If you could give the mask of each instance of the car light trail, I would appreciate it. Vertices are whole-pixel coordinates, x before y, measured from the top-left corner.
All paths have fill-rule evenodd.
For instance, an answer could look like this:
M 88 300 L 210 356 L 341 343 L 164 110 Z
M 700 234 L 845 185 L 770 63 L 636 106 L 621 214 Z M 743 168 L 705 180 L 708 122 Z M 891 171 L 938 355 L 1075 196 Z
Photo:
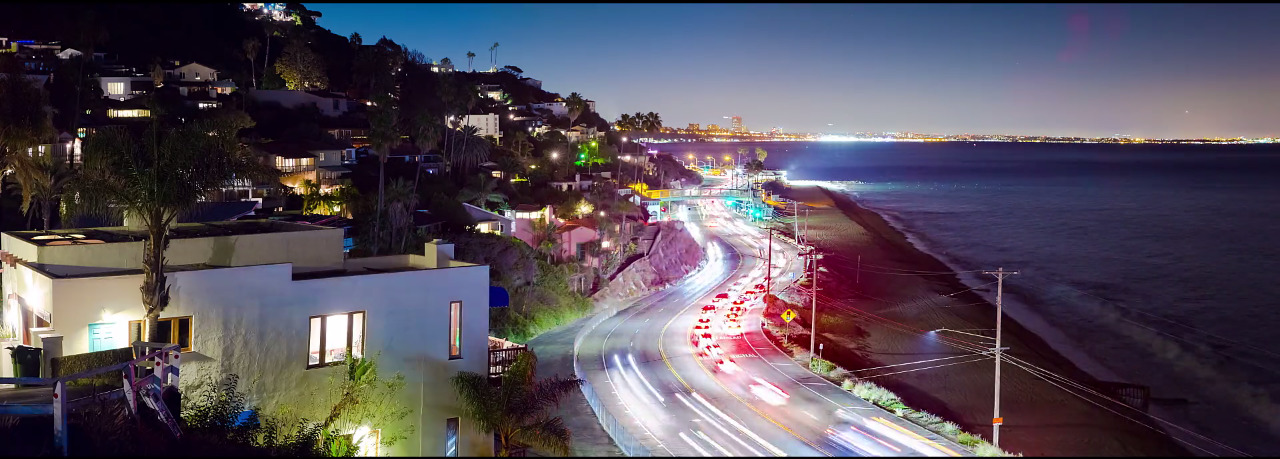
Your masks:
M 704 456 L 711 456 L 711 454 L 689 438 L 684 432 L 679 432 L 679 437 L 682 439 Z
M 762 456 L 761 452 L 752 447 L 738 436 L 732 433 L 719 422 L 706 414 L 691 403 L 682 395 L 678 393 L 676 395 L 678 399 L 701 417 L 709 422 L 718 429 L 720 430 L 757 456 Z
M 878 422 L 901 432 L 919 441 L 935 448 L 942 452 L 951 456 L 959 456 L 961 455 L 929 439 L 908 430 L 902 427 L 891 423 L 879 417 L 875 417 L 874 420 Z
M 919 442 L 888 427 L 898 427 L 881 420 L 878 417 L 873 419 L 877 422 L 872 422 L 872 420 L 864 420 L 864 423 L 872 430 L 914 450 L 926 456 L 943 456 L 938 450 L 927 448 Z
M 705 441 L 709 443 L 723 454 L 730 457 L 735 456 L 719 444 L 710 438 L 703 432 L 699 430 L 695 432 L 697 436 L 701 438 Z
M 664 398 L 649 382 L 639 369 L 632 354 L 628 354 L 628 358 L 633 370 L 647 388 L 664 407 L 665 405 Z
M 881 444 L 888 448 L 889 448 L 896 452 L 901 452 L 901 449 L 886 442 L 866 432 L 859 429 L 855 426 L 850 425 L 850 428 L 854 431 L 856 431 Z
M 709 409 L 709 410 L 722 418 L 740 431 L 746 434 L 777 456 L 788 456 L 785 452 L 764 440 L 752 431 L 743 426 L 715 407 L 695 392 L 691 395 Z

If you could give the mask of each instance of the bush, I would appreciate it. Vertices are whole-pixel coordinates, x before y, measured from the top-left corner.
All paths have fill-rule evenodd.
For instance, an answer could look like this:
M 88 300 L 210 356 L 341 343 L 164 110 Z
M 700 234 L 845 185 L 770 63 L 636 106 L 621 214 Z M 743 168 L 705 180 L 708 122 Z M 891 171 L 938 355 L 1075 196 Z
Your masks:
M 956 442 L 971 449 L 975 448 L 979 443 L 985 443 L 985 441 L 978 436 L 965 432 L 960 432 L 956 438 Z
M 827 360 L 815 357 L 810 361 L 810 371 L 825 376 L 829 374 L 837 369 L 836 365 L 832 362 Z
M 854 380 L 850 379 L 844 379 L 841 385 L 841 388 L 846 391 L 852 391 L 856 384 Z
M 50 370 L 53 377 L 60 377 L 127 362 L 134 359 L 132 347 L 114 349 L 50 358 Z M 108 385 L 118 389 L 121 383 L 121 372 L 109 372 L 90 377 L 69 381 L 69 385 Z
M 1021 457 L 1021 454 L 1011 454 L 989 443 L 982 441 L 972 449 L 975 454 L 982 457 Z
M 894 402 L 901 404 L 896 394 L 888 390 L 873 383 L 862 381 L 858 381 L 852 389 L 853 393 L 861 398 L 879 406 L 888 408 Z

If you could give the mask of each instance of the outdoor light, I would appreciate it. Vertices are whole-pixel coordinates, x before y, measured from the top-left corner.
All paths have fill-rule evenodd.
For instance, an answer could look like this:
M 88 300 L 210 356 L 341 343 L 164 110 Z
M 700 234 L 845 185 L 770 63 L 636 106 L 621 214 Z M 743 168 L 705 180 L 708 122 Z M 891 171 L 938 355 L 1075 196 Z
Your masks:
M 622 140 L 623 142 L 627 142 L 628 140 L 628 138 L 627 137 L 623 137 Z
M 552 152 L 551 155 L 551 159 L 554 160 L 558 159 L 558 152 Z

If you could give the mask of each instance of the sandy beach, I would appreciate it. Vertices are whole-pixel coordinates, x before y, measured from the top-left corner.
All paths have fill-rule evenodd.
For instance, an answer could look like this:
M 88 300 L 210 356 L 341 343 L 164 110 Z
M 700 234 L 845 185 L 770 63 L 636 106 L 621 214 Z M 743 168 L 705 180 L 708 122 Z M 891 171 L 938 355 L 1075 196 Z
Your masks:
M 943 343 L 938 335 L 990 348 L 982 338 L 930 330 L 947 329 L 994 336 L 995 306 L 951 274 L 918 274 L 905 272 L 948 272 L 952 269 L 938 259 L 916 248 L 907 237 L 876 213 L 859 206 L 847 196 L 818 187 L 792 187 L 782 196 L 812 205 L 808 221 L 809 240 L 824 254 L 819 284 L 823 297 L 855 312 L 819 305 L 819 343 L 824 343 L 824 357 L 899 394 L 908 405 L 959 423 L 964 429 L 990 439 L 994 364 L 990 358 L 962 364 L 977 357 L 954 358 L 918 365 L 873 369 L 879 367 L 968 354 Z M 1092 395 L 1078 396 L 1007 362 L 1002 367 L 1002 379 L 1000 447 L 1030 456 L 1185 456 L 1193 453 L 1166 435 L 1136 422 L 1160 427 L 1142 413 Z M 1010 348 L 1005 354 L 1095 388 L 1100 383 L 1006 313 L 1003 323 L 1003 346 Z M 949 363 L 954 364 L 926 370 L 891 373 Z M 995 292 L 994 283 L 978 290 Z

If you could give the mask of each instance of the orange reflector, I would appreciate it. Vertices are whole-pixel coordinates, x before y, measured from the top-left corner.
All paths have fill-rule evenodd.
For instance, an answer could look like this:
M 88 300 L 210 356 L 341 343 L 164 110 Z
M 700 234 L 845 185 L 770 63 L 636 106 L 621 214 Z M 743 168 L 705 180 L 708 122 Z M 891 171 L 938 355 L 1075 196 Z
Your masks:
M 993 418 L 993 424 L 998 425 L 1003 423 L 1003 417 Z

